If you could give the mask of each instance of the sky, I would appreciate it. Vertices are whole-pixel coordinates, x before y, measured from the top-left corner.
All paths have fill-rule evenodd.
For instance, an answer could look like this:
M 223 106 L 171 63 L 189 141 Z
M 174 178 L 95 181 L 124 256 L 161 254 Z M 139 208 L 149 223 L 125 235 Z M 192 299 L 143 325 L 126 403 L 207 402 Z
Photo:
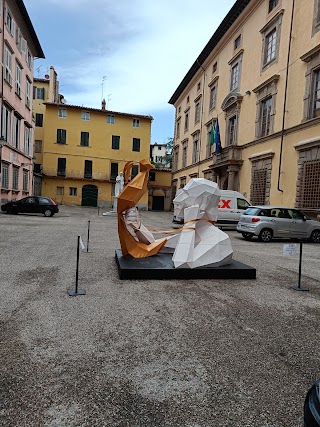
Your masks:
M 101 108 L 102 95 L 106 100 L 108 110 L 138 114 L 152 115 L 154 119 L 152 125 L 151 143 L 163 143 L 174 134 L 174 107 L 168 104 L 168 101 L 224 17 L 232 6 L 235 0 L 160 0 L 117 0 L 24 0 L 27 9 L 46 57 L 35 61 L 34 77 L 44 78 L 51 65 L 57 70 L 60 89 L 68 104 L 82 105 L 87 107 Z

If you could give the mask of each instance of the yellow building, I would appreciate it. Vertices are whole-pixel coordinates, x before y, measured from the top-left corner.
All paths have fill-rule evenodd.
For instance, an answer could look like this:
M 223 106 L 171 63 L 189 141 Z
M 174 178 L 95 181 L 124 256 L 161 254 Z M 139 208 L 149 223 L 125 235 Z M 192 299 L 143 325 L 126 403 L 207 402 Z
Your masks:
M 171 169 L 163 167 L 152 169 L 149 174 L 149 179 L 148 188 L 149 198 L 148 209 L 158 211 L 170 211 L 172 206 L 171 207 L 172 199 L 172 173 Z
M 195 61 L 169 101 L 176 109 L 173 184 L 178 188 L 185 185 L 191 177 L 204 177 L 217 181 L 221 188 L 240 191 L 255 204 L 274 204 L 296 206 L 316 216 L 320 211 L 320 0 L 237 0 L 225 18 Z M 222 150 L 218 154 L 210 143 L 211 124 L 219 122 Z
M 138 173 L 138 162 L 142 159 L 149 159 L 152 116 L 148 116 L 114 112 L 105 110 L 105 101 L 102 105 L 102 109 L 89 108 L 57 102 L 62 100 L 61 95 L 57 96 L 57 91 L 52 91 L 44 80 L 35 79 L 35 85 L 37 94 L 40 86 L 48 89 L 48 95 L 51 102 L 40 103 L 35 109 L 37 129 L 36 138 L 36 163 L 42 172 L 42 195 L 53 198 L 58 204 L 70 204 L 86 206 L 101 206 L 107 208 L 111 208 L 113 201 L 114 189 L 116 176 L 122 171 L 126 162 L 130 160 L 136 162 L 132 169 L 132 177 Z M 140 209 L 147 209 L 148 201 L 147 193 L 138 205 Z

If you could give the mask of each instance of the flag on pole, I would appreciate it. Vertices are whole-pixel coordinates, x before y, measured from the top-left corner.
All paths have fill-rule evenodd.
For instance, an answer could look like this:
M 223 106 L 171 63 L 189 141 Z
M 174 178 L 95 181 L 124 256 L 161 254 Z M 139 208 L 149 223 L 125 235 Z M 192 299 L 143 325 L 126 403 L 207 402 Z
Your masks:
M 212 126 L 210 136 L 210 146 L 213 146 L 215 142 L 215 133 L 214 120 L 212 120 Z
M 217 119 L 215 129 L 215 133 L 214 137 L 215 143 L 215 150 L 216 154 L 220 154 L 222 149 L 221 145 L 220 132 L 218 118 Z

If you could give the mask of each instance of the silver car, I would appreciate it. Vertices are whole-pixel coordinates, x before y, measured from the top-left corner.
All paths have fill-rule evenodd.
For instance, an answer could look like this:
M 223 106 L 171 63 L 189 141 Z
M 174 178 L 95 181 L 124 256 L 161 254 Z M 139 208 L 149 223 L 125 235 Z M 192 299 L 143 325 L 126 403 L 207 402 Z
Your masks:
M 312 220 L 306 216 L 303 212 L 293 208 L 274 206 L 250 206 L 241 217 L 237 226 L 237 230 L 247 241 L 256 235 L 260 241 L 268 242 L 275 238 L 300 239 L 310 239 L 314 243 L 320 243 L 320 222 Z

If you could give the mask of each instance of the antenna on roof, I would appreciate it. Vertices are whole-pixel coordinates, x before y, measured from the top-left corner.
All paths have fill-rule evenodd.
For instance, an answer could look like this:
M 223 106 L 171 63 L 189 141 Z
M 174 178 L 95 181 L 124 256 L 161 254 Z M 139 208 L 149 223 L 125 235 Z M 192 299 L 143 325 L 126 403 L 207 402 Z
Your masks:
M 103 91 L 104 93 L 104 82 L 107 78 L 107 76 L 103 76 L 102 79 L 102 83 L 101 84 L 102 88 L 102 92 L 101 103 L 103 99 L 103 93 L 104 95 Z
M 107 109 L 108 111 L 108 106 L 110 100 L 111 102 L 111 95 L 113 94 L 108 94 L 107 103 Z
M 36 69 L 36 70 L 38 74 L 38 79 L 40 76 L 40 68 L 43 66 L 41 65 L 37 68 Z

